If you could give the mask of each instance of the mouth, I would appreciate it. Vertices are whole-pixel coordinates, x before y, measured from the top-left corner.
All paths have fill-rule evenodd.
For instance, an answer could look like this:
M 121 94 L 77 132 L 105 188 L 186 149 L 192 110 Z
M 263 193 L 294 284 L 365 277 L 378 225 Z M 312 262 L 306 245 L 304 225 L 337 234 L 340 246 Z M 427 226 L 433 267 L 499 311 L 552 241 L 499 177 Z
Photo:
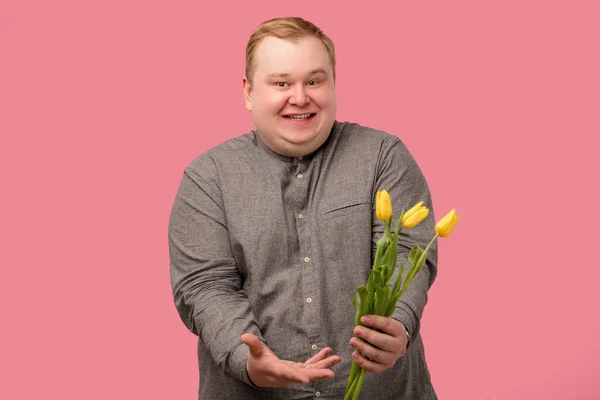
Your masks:
M 306 120 L 310 119 L 316 115 L 316 113 L 306 113 L 304 114 L 289 114 L 282 116 L 285 118 L 292 120 Z

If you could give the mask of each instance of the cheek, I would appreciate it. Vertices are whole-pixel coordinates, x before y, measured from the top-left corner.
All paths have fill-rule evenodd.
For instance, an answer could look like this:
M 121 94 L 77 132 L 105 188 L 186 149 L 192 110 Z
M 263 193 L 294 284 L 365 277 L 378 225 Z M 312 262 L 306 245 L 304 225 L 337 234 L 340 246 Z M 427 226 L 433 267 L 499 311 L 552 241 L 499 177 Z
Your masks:
M 254 101 L 258 100 L 258 104 L 260 111 L 264 114 L 275 114 L 279 112 L 285 105 L 287 101 L 286 97 L 280 93 L 271 93 L 263 96 L 261 96 Z
M 334 107 L 336 103 L 335 95 L 329 91 L 321 90 L 320 91 L 316 91 L 309 95 L 314 102 L 321 108 L 329 108 Z

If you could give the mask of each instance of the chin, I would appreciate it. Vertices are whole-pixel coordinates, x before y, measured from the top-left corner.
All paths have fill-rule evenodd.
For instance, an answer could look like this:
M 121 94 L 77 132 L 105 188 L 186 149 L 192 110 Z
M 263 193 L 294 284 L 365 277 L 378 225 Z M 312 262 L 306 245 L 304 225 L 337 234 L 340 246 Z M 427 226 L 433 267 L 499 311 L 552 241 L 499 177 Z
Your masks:
M 294 146 L 307 147 L 314 143 L 318 141 L 318 135 L 314 132 L 307 133 L 297 132 L 289 132 L 284 135 L 284 140 Z

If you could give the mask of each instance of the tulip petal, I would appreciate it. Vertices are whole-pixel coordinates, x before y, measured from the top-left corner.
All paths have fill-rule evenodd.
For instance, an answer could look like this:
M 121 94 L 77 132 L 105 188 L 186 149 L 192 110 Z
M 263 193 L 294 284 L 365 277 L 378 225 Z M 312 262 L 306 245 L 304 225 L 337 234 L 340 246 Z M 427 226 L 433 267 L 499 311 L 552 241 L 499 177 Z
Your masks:
M 392 206 L 391 199 L 389 194 L 386 190 L 382 190 L 377 192 L 376 199 L 376 213 L 377 217 L 380 221 L 385 222 L 391 218 L 392 214 Z
M 457 223 L 461 216 L 457 216 L 455 209 L 450 210 L 443 218 L 439 220 L 435 227 L 436 233 L 441 237 L 445 237 L 449 236 L 452 232 Z
M 421 201 L 414 206 L 405 213 L 405 216 L 408 217 L 414 213 L 418 210 L 420 209 L 424 202 L 422 201 Z
M 407 217 L 405 216 L 402 221 L 405 228 L 409 229 L 414 227 L 425 219 L 429 214 L 429 209 L 426 207 L 421 207 L 421 208 L 412 213 Z

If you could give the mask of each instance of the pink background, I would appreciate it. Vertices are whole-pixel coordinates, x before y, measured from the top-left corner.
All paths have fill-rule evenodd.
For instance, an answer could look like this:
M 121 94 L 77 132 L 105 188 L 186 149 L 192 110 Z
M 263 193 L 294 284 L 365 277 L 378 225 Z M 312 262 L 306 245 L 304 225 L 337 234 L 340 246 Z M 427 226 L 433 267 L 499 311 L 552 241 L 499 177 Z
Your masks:
M 266 2 L 116 1 L 0 1 L 0 179 L 1 279 L 0 399 L 194 399 L 197 391 L 196 339 L 178 319 L 170 292 L 167 228 L 170 209 L 185 166 L 201 152 L 227 139 L 247 132 L 254 126 L 244 106 L 241 88 L 246 41 L 254 28 L 266 18 L 296 15 L 312 20 L 333 38 L 337 48 L 339 118 L 385 130 L 402 138 L 417 159 L 430 184 L 438 217 L 455 206 L 462 218 L 453 236 L 442 241 L 438 274 L 421 327 L 432 378 L 440 399 L 475 400 L 528 399 L 600 399 L 598 216 L 598 136 L 600 132 L 600 9 L 597 1 L 441 1 L 369 2 L 357 7 L 345 2 Z

